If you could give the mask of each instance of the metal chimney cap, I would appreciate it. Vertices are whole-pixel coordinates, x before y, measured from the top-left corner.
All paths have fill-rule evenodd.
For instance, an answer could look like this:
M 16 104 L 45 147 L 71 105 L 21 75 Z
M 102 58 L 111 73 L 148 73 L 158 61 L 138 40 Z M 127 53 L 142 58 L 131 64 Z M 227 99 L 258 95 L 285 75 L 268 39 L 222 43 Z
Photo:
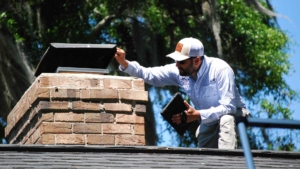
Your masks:
M 41 73 L 55 73 L 58 67 L 68 67 L 89 68 L 106 69 L 113 57 L 116 51 L 116 44 L 86 44 L 64 43 L 50 43 L 50 45 L 44 54 L 39 63 L 34 74 L 37 78 Z

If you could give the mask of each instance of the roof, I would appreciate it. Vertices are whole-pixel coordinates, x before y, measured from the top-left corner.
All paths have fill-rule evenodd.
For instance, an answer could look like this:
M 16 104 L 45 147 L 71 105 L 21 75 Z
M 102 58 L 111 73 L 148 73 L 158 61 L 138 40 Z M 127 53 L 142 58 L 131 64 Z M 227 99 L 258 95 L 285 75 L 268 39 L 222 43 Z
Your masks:
M 207 168 L 246 168 L 246 162 L 243 155 L 243 150 L 239 149 L 235 150 L 229 150 L 194 148 L 183 148 L 148 146 L 97 146 L 47 145 L 11 145 L 0 145 L 0 168 L 57 168 L 144 168 Z M 275 151 L 267 151 L 253 150 L 252 152 L 256 168 L 300 168 L 300 153 L 295 152 Z

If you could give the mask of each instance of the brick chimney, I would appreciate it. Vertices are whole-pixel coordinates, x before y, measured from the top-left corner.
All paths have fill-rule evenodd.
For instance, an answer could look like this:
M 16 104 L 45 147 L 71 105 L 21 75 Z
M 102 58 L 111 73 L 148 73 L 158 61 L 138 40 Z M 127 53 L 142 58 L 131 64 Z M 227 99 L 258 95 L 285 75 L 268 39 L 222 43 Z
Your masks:
M 9 114 L 7 118 L 7 125 L 5 129 L 5 136 L 9 144 L 30 144 L 69 145 L 145 145 L 145 136 L 144 115 L 146 112 L 146 103 L 148 100 L 148 93 L 144 87 L 144 81 L 138 78 L 91 74 L 44 73 L 42 73 L 25 93 Z

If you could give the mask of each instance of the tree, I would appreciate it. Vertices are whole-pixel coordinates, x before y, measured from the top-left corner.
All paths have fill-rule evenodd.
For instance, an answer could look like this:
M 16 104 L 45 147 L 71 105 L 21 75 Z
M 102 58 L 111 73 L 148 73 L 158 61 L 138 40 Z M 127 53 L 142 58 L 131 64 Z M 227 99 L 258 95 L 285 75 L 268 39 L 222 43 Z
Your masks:
M 173 62 L 164 55 L 172 52 L 179 39 L 189 36 L 200 38 L 205 47 L 205 55 L 223 58 L 232 66 L 236 75 L 237 83 L 242 95 L 249 103 L 249 109 L 255 108 L 266 114 L 268 118 L 291 118 L 292 113 L 288 107 L 289 103 L 297 98 L 297 94 L 284 82 L 283 75 L 288 74 L 291 68 L 286 52 L 290 44 L 288 36 L 277 26 L 276 19 L 268 0 L 261 3 L 256 0 L 235 1 L 229 0 L 182 0 L 178 1 L 166 0 L 143 0 L 139 1 L 121 0 L 56 1 L 50 0 L 30 1 L 32 0 L 14 1 L 3 0 L 0 4 L 0 31 L 6 33 L 15 41 L 15 45 L 21 47 L 34 69 L 50 42 L 79 43 L 114 43 L 125 49 L 129 60 L 136 60 L 145 66 L 152 66 L 161 65 Z M 154 134 L 155 126 L 152 103 L 148 103 L 146 123 L 147 128 L 147 144 L 154 145 L 161 136 Z M 269 133 L 262 131 L 261 139 L 253 138 L 253 145 L 260 145 L 255 148 L 263 148 L 276 149 L 277 140 L 271 138 Z M 154 88 L 148 85 L 146 90 L 153 91 L 157 100 L 162 100 L 162 91 L 170 91 L 171 95 L 180 89 L 174 87 Z M 194 145 L 195 140 L 190 132 L 186 137 L 178 138 L 180 146 Z M 109 67 L 110 73 L 116 75 L 126 75 L 117 71 L 117 63 L 113 60 Z M 280 147 L 289 147 L 294 148 L 293 141 L 288 140 Z M 8 115 L 7 109 L 0 112 L 3 119 Z M 18 99 L 14 98 L 10 107 L 14 105 Z M 260 117 L 263 113 L 258 113 L 254 115 Z M 162 106 L 166 103 L 161 103 L 157 106 Z M 4 98 L 9 96 L 4 93 Z M 19 90 L 24 91 L 24 87 Z

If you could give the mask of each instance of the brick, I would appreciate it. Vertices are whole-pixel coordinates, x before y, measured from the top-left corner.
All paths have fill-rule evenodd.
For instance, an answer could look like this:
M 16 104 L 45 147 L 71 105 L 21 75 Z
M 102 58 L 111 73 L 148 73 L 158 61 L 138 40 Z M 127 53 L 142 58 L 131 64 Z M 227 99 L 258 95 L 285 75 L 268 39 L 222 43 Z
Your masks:
M 96 78 L 84 78 L 83 80 L 83 84 L 80 86 L 83 86 L 85 88 L 100 88 L 100 79 Z
M 144 91 L 145 89 L 145 84 L 143 79 L 133 79 L 132 84 L 132 89 L 135 90 L 140 90 Z
M 73 126 L 73 133 L 78 134 L 84 134 L 97 133 L 101 134 L 102 132 L 101 128 L 101 124 L 99 123 L 74 123 Z
M 145 145 L 145 138 L 144 136 L 134 135 L 116 135 L 115 142 L 116 140 L 116 145 Z
M 11 123 L 15 123 L 15 110 L 16 112 L 18 108 L 19 110 L 19 107 L 18 102 L 10 112 L 7 117 L 7 124 Z
M 130 89 L 132 88 L 131 81 L 132 80 L 122 79 L 118 79 L 107 78 L 103 79 L 104 88 L 119 89 Z
M 15 120 L 16 124 L 19 122 L 25 113 L 26 111 L 26 110 L 22 108 L 24 107 L 20 107 L 15 113 Z
M 85 136 L 81 134 L 56 134 L 56 145 L 58 144 L 73 145 L 71 144 L 75 145 L 73 144 L 79 145 L 77 144 L 84 145 L 85 143 Z
M 12 133 L 10 133 L 12 128 L 14 127 L 14 123 L 8 123 L 6 127 L 5 128 L 5 137 L 6 137 L 10 134 Z
M 42 142 L 41 137 L 33 144 L 42 144 Z
M 29 144 L 26 142 L 30 142 L 27 140 L 29 140 L 27 136 L 26 135 L 21 138 L 22 140 L 21 139 L 21 144 L 27 144 L 25 143 Z
M 68 123 L 42 123 L 41 128 L 41 133 L 44 134 L 54 134 L 67 133 L 71 134 L 72 132 L 72 124 Z
M 100 111 L 100 103 L 93 103 L 78 101 L 73 101 L 72 104 L 72 110 L 76 110 L 89 111 Z
M 43 121 L 41 120 L 42 114 L 40 113 L 41 114 L 37 114 L 34 118 L 29 121 L 29 125 L 26 132 L 27 132 L 27 136 L 30 137 L 31 137 L 31 136 L 34 132 L 40 125 Z
M 73 87 L 73 85 L 74 84 L 70 83 L 70 77 L 58 75 L 59 74 L 55 75 L 49 76 L 49 87 L 62 87 L 64 88 L 69 87 Z
M 136 103 L 148 101 L 148 92 L 144 91 L 145 85 L 143 79 L 129 78 L 115 78 L 114 76 L 107 78 L 103 76 L 93 75 L 88 75 L 52 74 L 42 73 L 24 94 L 14 108 L 9 114 L 5 131 L 9 143 L 22 144 L 27 143 L 34 144 L 57 144 L 54 142 L 58 139 L 58 144 L 102 144 L 115 145 L 115 139 L 118 138 L 120 143 L 125 140 L 130 140 L 133 134 L 141 136 L 145 134 L 144 128 L 144 117 L 134 114 L 140 112 L 146 113 L 146 107 L 143 103 L 135 104 Z M 68 99 L 80 99 L 88 101 L 74 101 L 72 102 Z M 70 101 L 54 101 L 60 99 L 66 99 Z M 125 99 L 121 104 L 119 99 Z M 134 103 L 134 108 L 128 103 Z M 107 135 L 102 133 L 112 133 L 112 135 Z M 116 137 L 115 134 L 124 134 Z M 66 122 L 81 122 L 79 123 L 68 123 Z M 121 115 L 117 112 L 125 112 Z M 104 112 L 103 107 L 108 113 Z M 89 136 L 90 141 L 86 140 Z M 70 143 L 65 142 L 69 139 Z M 114 114 L 109 113 L 111 110 Z M 93 134 L 83 135 L 87 133 Z M 109 101 L 102 101 L 106 99 Z
M 42 88 L 43 87 L 49 87 L 49 77 L 47 76 L 43 76 L 43 74 L 39 76 L 37 80 L 37 81 L 39 85 L 38 86 Z
M 106 99 L 118 99 L 119 95 L 118 97 L 118 91 L 114 89 L 82 89 L 80 95 L 81 99 L 93 100 Z
M 144 124 L 136 124 L 133 126 L 134 130 L 134 135 L 145 135 L 145 128 Z
M 80 89 L 80 98 L 83 99 L 90 99 L 90 89 Z
M 55 112 L 54 116 L 55 122 L 84 122 L 84 114 L 82 113 L 66 112 Z
M 99 99 L 97 100 L 102 99 L 118 99 L 118 91 L 114 89 L 89 89 L 89 97 L 87 98 L 80 98 L 83 99 Z
M 85 113 L 85 122 L 88 123 L 98 122 L 103 123 L 113 123 L 114 121 L 114 116 L 112 114 L 108 113 Z
M 74 75 L 69 76 L 69 83 L 71 84 L 72 88 L 80 89 L 81 88 L 87 88 L 88 85 L 83 82 L 84 79 L 81 77 L 76 76 L 76 74 L 72 74 Z
M 145 102 L 148 101 L 148 92 L 146 91 L 129 90 L 128 90 L 119 90 L 120 99 L 130 100 L 139 101 Z
M 80 97 L 80 93 L 79 89 L 73 89 L 57 88 L 50 88 L 50 95 L 51 99 L 67 99 L 65 98 L 72 99 L 79 99 Z
M 129 124 L 114 124 L 104 123 L 106 124 L 102 124 L 102 129 L 103 133 L 107 134 L 108 133 L 124 133 L 122 134 L 126 133 L 131 134 L 131 125 Z
M 26 137 L 26 132 L 28 131 L 25 131 L 27 125 L 29 125 L 29 120 L 26 120 L 29 118 L 23 118 L 18 122 L 20 123 L 16 124 L 16 128 L 14 128 L 14 132 L 16 136 L 14 137 L 19 138 L 25 137 L 23 136 L 25 135 Z
M 66 89 L 66 96 L 67 98 L 78 99 L 80 98 L 80 90 L 78 89 Z
M 10 132 L 9 134 L 10 136 L 6 138 L 9 140 L 20 137 L 24 137 L 21 135 L 26 135 L 26 132 L 28 132 L 23 130 L 25 130 L 27 125 L 29 125 L 29 120 L 27 120 L 29 115 L 28 113 L 26 116 L 26 117 L 20 119 L 20 120 L 13 128 Z M 20 139 L 20 138 L 18 140 L 22 141 Z
M 74 88 L 78 89 L 85 88 L 100 88 L 100 79 L 98 78 L 90 78 L 84 75 L 77 76 L 80 74 L 74 74 L 73 76 L 69 76 L 69 82 L 73 89 Z
M 69 110 L 68 106 L 68 102 L 66 101 L 57 101 L 53 102 L 45 101 L 40 101 L 38 105 L 39 110 L 48 111 L 59 110 L 57 111 L 65 110 Z
M 20 136 L 18 135 L 21 134 L 23 131 L 25 127 L 25 126 L 29 124 L 28 115 L 30 114 L 25 114 L 27 115 L 19 120 L 19 121 L 15 126 L 13 130 L 16 134 L 16 136 Z
M 19 103 L 21 103 L 17 105 L 20 107 L 14 112 L 15 119 L 15 123 L 16 123 L 23 117 L 26 112 L 30 110 L 30 106 L 28 100 L 27 101 L 27 96 L 25 93 L 20 100 Z
M 144 124 L 145 119 L 144 116 L 134 115 L 136 116 L 135 119 L 135 123 L 140 124 Z
M 15 115 L 13 121 L 9 122 L 5 128 L 5 137 L 11 134 L 11 132 L 14 132 L 15 130 L 15 134 L 19 135 L 17 134 L 21 132 L 22 132 L 23 128 L 22 128 L 25 123 L 29 123 L 27 121 L 29 118 L 29 114 L 30 116 L 29 111 L 26 115 L 26 109 L 22 107 L 24 106 L 22 104 L 20 108 L 16 110 Z M 19 125 L 16 125 L 17 124 Z
M 31 136 L 30 138 L 32 143 L 34 143 L 39 139 L 41 135 L 40 128 L 37 128 Z
M 36 99 L 36 93 L 38 88 L 38 84 L 37 81 L 34 81 L 27 91 L 26 90 L 27 94 L 27 98 L 29 102 L 30 105 L 33 104 L 34 101 L 35 103 Z
M 87 144 L 90 145 L 114 145 L 115 143 L 115 136 L 113 135 L 108 135 L 92 134 L 87 134 Z
M 116 114 L 116 122 L 119 123 L 137 123 L 144 124 L 144 117 L 142 116 L 138 116 L 134 114 L 133 115 L 121 114 Z
M 47 122 L 54 122 L 54 116 L 53 112 L 48 112 L 46 113 L 45 111 L 43 114 L 42 112 L 42 116 L 41 120 Z
M 25 144 L 33 144 L 31 139 L 29 138 L 27 139 Z M 10 144 L 11 144 L 11 143 L 10 142 Z
M 37 111 L 39 110 L 36 106 L 32 106 L 32 108 L 30 110 L 29 120 L 32 120 L 36 115 L 36 114 L 40 113 Z
M 134 111 L 137 113 L 146 113 L 146 105 L 138 104 L 136 104 L 134 108 Z
M 105 111 L 110 111 L 125 112 L 132 112 L 132 108 L 131 104 L 119 103 L 103 103 L 103 105 L 105 109 Z
M 41 139 L 41 144 L 48 145 L 54 145 L 55 143 L 55 135 L 53 134 L 43 134 L 40 139 Z
M 36 98 L 45 99 L 50 98 L 50 92 L 49 88 L 37 88 L 35 92 L 33 97 Z M 33 102 L 35 101 L 31 101 L 31 105 Z

